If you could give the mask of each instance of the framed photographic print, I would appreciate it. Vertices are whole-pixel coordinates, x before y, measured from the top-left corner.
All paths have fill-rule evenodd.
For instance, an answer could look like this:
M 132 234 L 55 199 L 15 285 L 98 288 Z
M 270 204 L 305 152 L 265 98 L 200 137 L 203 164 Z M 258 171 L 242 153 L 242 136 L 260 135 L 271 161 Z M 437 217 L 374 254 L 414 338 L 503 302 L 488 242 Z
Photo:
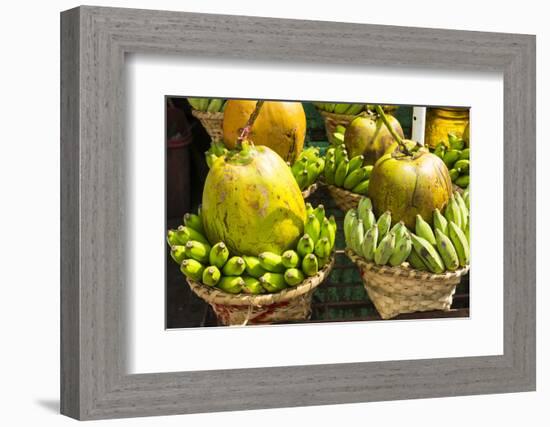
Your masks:
M 61 14 L 61 161 L 62 167 L 61 412 L 79 420 L 297 406 L 535 390 L 535 36 L 79 6 Z

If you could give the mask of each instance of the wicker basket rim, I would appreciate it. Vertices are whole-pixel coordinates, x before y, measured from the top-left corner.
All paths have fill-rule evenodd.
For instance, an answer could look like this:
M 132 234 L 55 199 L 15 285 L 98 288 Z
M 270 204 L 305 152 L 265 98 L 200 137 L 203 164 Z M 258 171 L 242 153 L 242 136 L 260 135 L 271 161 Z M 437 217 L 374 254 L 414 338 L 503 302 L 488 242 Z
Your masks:
M 205 112 L 193 109 L 192 110 L 192 115 L 200 119 L 202 118 L 207 119 L 223 119 L 224 113 L 222 112 Z
M 328 188 L 329 190 L 339 194 L 344 197 L 355 197 L 361 199 L 359 198 L 368 197 L 357 193 L 355 193 L 346 189 L 333 185 L 329 184 L 325 184 Z
M 335 257 L 333 252 L 329 261 L 316 275 L 306 278 L 301 284 L 294 287 L 287 288 L 277 293 L 255 295 L 237 294 L 230 294 L 213 287 L 210 287 L 187 277 L 187 281 L 192 290 L 200 297 L 209 303 L 228 305 L 249 306 L 266 306 L 291 300 L 301 295 L 305 294 L 319 286 L 328 275 L 332 269 Z
M 429 272 L 417 270 L 412 268 L 404 268 L 400 266 L 396 267 L 384 265 L 380 266 L 374 263 L 366 261 L 364 258 L 359 256 L 353 252 L 350 248 L 346 248 L 345 251 L 346 255 L 355 263 L 359 266 L 364 266 L 370 271 L 388 276 L 413 278 L 417 279 L 435 281 L 446 281 L 452 279 L 458 278 L 466 274 L 470 268 L 470 264 L 455 271 L 449 271 L 442 274 L 437 274 Z

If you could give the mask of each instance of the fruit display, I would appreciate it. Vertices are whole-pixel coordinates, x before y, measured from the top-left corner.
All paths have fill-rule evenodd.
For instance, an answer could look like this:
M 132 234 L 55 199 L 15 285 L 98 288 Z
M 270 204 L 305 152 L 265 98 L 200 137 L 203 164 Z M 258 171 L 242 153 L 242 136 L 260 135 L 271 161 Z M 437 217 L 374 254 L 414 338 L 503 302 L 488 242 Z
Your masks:
M 353 252 L 367 261 L 379 265 L 398 267 L 407 262 L 405 266 L 414 269 L 439 274 L 468 266 L 470 261 L 469 238 L 469 196 L 467 191 L 464 197 L 459 193 L 455 191 L 442 213 L 437 209 L 433 212 L 434 222 L 433 228 L 420 214 L 416 216 L 414 228 L 409 228 L 401 221 L 392 226 L 392 212 L 387 211 L 378 217 L 374 214 L 372 201 L 368 198 L 361 199 L 357 209 L 349 210 L 346 214 L 344 222 L 344 231 L 346 244 Z
M 346 115 L 356 115 L 360 113 L 366 109 L 366 104 L 341 103 L 326 103 L 314 102 L 315 107 L 320 110 L 330 113 Z
M 227 102 L 225 99 L 211 98 L 187 98 L 188 101 L 192 108 L 197 111 L 213 113 L 222 112 L 224 111 Z
M 342 188 L 351 192 L 364 195 L 368 194 L 369 185 L 369 181 L 373 168 L 372 164 L 364 166 L 364 155 L 357 155 L 350 159 L 345 144 L 341 144 L 335 147 L 331 147 L 326 151 L 325 162 L 323 173 L 324 180 L 326 184 Z
M 460 135 L 448 134 L 448 141 L 432 149 L 409 139 L 414 121 L 413 106 L 402 106 L 397 119 L 382 105 L 284 102 L 259 100 L 188 98 L 192 112 L 211 136 L 210 141 L 201 129 L 191 147 L 194 162 L 203 151 L 208 169 L 200 162 L 185 185 L 191 199 L 183 210 L 166 218 L 167 262 L 167 297 L 175 327 L 290 323 L 307 321 L 374 320 L 390 318 L 399 314 L 432 310 L 469 310 L 470 223 L 469 151 Z M 215 109 L 219 136 L 214 137 L 203 121 L 210 109 Z M 455 316 L 433 312 L 423 317 Z M 185 112 L 189 112 L 185 99 L 178 98 Z M 408 305 L 406 298 L 417 301 Z
M 448 133 L 448 143 L 441 142 L 431 151 L 436 155 L 444 162 L 448 169 L 452 183 L 463 189 L 468 187 L 470 178 L 469 176 L 470 166 L 470 149 L 467 145 L 465 140 L 456 136 L 454 133 Z
M 306 278 L 317 275 L 329 262 L 334 250 L 337 228 L 334 217 L 326 218 L 323 204 L 314 208 L 308 203 L 303 233 L 292 247 L 275 251 L 263 250 L 253 254 L 238 252 L 222 240 L 210 240 L 205 232 L 208 227 L 203 208 L 198 214 L 187 213 L 183 219 L 184 223 L 174 230 L 168 230 L 167 241 L 171 249 L 170 254 L 172 258 L 180 267 L 181 272 L 188 278 L 210 287 L 215 287 L 229 294 L 255 294 L 276 293 L 289 287 L 294 287 L 302 283 Z
M 293 164 L 303 149 L 306 129 L 306 118 L 301 102 L 291 102 L 265 101 L 258 116 L 249 132 L 249 137 L 256 146 L 266 146 L 278 154 L 284 161 Z M 257 101 L 253 100 L 240 100 L 232 99 L 227 102 L 224 112 L 223 129 L 223 141 L 228 149 L 236 149 L 237 141 L 244 126 L 256 107 Z
M 317 147 L 308 147 L 302 151 L 292 166 L 289 164 L 292 173 L 301 191 L 303 191 L 313 185 L 324 170 L 325 166 L 325 159 L 320 154 L 320 149 Z
M 399 122 L 395 117 L 390 115 L 386 116 L 386 120 L 390 127 L 386 126 L 381 116 L 374 114 L 362 114 L 353 120 L 346 129 L 344 137 L 344 143 L 348 152 L 350 157 L 354 157 L 358 155 L 364 155 L 364 165 L 374 165 L 378 159 L 382 157 L 395 142 L 389 127 L 401 138 L 403 138 L 403 131 Z

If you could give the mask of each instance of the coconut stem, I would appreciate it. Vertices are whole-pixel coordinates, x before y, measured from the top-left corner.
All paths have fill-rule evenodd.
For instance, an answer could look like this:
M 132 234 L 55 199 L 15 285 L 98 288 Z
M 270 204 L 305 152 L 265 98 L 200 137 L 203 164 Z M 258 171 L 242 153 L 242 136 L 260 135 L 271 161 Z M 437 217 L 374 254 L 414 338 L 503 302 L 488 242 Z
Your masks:
M 389 122 L 385 113 L 380 105 L 375 105 L 376 112 L 380 117 L 388 130 L 403 152 L 408 155 L 411 155 L 410 151 L 408 150 L 401 137 L 397 133 L 393 127 Z
M 256 105 L 244 128 L 243 128 L 239 137 L 237 141 L 237 148 L 241 151 L 243 141 L 247 139 L 250 132 L 254 123 L 257 118 L 262 107 L 265 101 L 263 100 L 259 100 Z M 251 141 L 250 143 L 252 146 L 253 144 Z

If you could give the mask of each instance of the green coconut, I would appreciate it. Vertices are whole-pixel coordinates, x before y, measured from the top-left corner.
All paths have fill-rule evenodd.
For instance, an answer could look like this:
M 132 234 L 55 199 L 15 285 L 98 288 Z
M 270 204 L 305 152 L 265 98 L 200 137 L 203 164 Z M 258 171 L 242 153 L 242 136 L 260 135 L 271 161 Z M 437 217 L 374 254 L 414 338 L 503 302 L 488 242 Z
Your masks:
M 370 178 L 369 193 L 376 216 L 380 215 L 386 211 L 390 211 L 392 215 L 392 223 L 403 221 L 408 228 L 414 230 L 417 213 L 421 215 L 431 225 L 433 212 L 436 207 L 441 211 L 448 202 L 452 192 L 452 183 L 446 166 L 439 157 L 423 149 L 418 150 L 409 155 L 402 153 L 398 148 L 378 160 L 374 167 Z
M 409 229 L 414 230 L 416 221 L 416 215 L 421 215 L 423 219 L 432 224 L 433 220 L 433 212 L 436 208 L 441 211 L 447 204 L 452 194 L 452 184 L 448 170 L 442 160 L 427 149 L 410 140 L 404 140 L 391 126 L 391 122 L 378 105 L 375 109 L 396 143 L 375 163 L 370 179 L 369 188 L 369 194 L 376 216 L 382 215 L 385 211 L 390 211 L 393 225 L 402 220 Z
M 377 118 L 373 115 L 362 115 L 355 118 L 346 129 L 344 140 L 349 157 L 352 158 L 360 154 L 364 156 L 364 165 L 374 165 L 378 159 L 382 157 L 394 142 L 392 135 L 380 117 Z M 403 131 L 399 122 L 394 116 L 387 116 L 387 120 L 398 135 L 403 138 Z
M 302 194 L 287 164 L 272 150 L 266 146 L 253 146 L 243 141 L 242 150 L 232 151 L 214 162 L 208 173 L 203 191 L 202 212 L 203 223 L 206 235 L 212 244 L 223 240 L 233 254 L 244 255 L 257 255 L 266 251 L 282 254 L 286 250 L 295 247 L 299 238 L 303 234 L 306 210 Z

